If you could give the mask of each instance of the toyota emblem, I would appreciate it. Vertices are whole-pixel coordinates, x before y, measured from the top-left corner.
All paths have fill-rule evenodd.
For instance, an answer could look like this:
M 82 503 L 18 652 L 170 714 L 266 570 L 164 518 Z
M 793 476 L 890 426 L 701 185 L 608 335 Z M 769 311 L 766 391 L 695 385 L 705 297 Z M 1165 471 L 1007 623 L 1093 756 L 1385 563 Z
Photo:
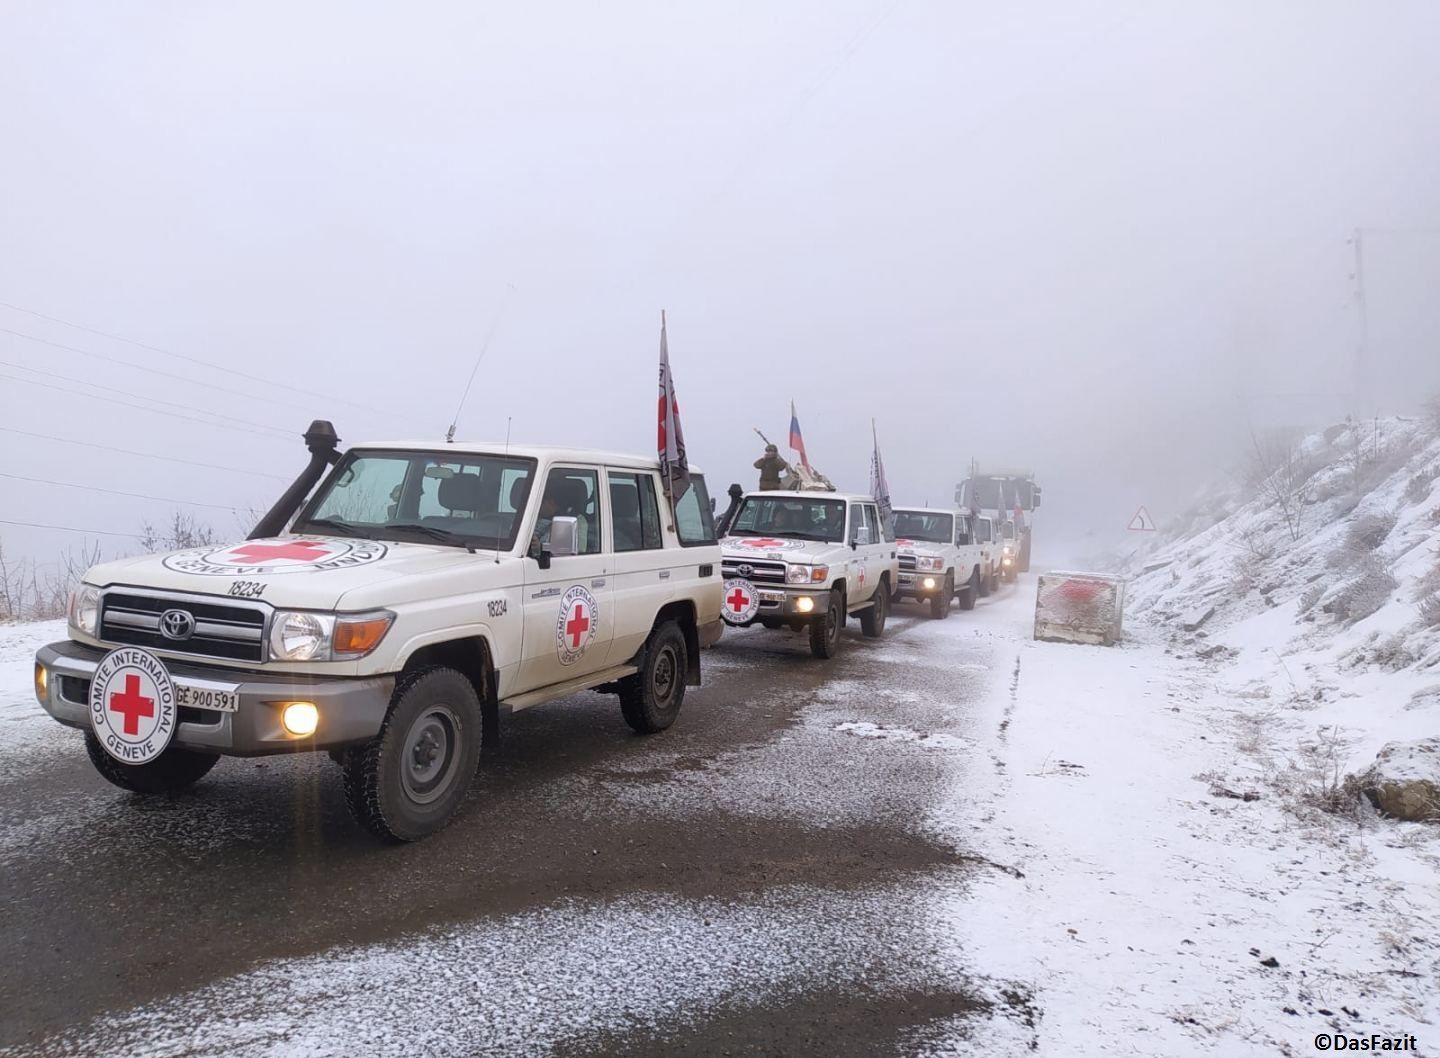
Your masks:
M 741 564 L 736 567 L 736 572 L 742 577 L 749 578 L 754 572 L 752 564 Z
M 189 639 L 195 631 L 195 620 L 190 612 L 179 609 L 169 609 L 162 613 L 160 619 L 160 631 L 165 638 L 174 641 L 184 641 Z

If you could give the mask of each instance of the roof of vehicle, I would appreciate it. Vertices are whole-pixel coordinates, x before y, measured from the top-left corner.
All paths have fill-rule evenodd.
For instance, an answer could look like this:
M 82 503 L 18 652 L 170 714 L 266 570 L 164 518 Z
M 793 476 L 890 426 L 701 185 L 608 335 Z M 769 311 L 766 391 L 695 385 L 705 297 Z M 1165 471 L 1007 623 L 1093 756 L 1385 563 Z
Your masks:
M 566 463 L 599 464 L 639 469 L 658 469 L 659 457 L 584 448 L 514 443 L 458 441 L 449 444 L 441 440 L 413 440 L 365 441 L 345 446 L 349 449 L 418 451 L 441 453 L 506 455 L 514 457 Z M 692 473 L 701 473 L 701 469 L 692 463 L 689 468 Z
M 932 514 L 953 516 L 958 512 L 954 509 L 904 506 L 893 506 L 892 511 L 897 512 Z
M 745 498 L 755 497 L 768 498 L 784 498 L 802 500 L 843 500 L 849 502 L 863 502 L 876 503 L 874 497 L 868 495 L 814 490 L 754 490 L 746 493 Z

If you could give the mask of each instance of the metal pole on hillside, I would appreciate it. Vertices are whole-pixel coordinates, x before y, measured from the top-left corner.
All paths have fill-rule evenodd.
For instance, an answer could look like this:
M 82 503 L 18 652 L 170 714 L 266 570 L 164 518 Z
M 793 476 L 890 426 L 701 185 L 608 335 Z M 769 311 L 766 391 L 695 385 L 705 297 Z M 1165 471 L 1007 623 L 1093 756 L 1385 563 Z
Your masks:
M 1355 410 L 1357 417 L 1363 418 L 1370 410 L 1370 393 L 1368 339 L 1368 313 L 1364 277 L 1363 230 L 1358 227 L 1353 230 L 1351 241 L 1354 253 L 1354 270 L 1351 277 L 1354 284 L 1354 298 L 1357 309 L 1359 330 L 1355 358 L 1355 398 L 1357 406 Z

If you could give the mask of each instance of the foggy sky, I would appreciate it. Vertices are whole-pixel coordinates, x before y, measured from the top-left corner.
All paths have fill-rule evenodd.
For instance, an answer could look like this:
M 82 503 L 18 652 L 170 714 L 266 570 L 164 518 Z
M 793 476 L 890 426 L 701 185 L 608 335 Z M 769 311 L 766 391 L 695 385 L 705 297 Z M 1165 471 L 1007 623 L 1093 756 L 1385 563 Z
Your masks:
M 331 418 L 344 439 L 442 438 L 487 332 L 496 329 L 458 428 L 464 438 L 539 441 L 651 451 L 660 309 L 669 311 L 671 355 L 690 452 L 720 495 L 732 479 L 753 486 L 758 426 L 782 444 L 793 398 L 815 463 L 843 488 L 865 489 L 874 417 L 896 502 L 946 504 L 970 457 L 1034 467 L 1054 537 L 1112 533 L 1144 502 L 1162 521 L 1206 479 L 1227 474 L 1250 426 L 1324 423 L 1351 410 L 1403 412 L 1440 384 L 1440 96 L 1434 59 L 1440 12 L 1434 3 L 1041 3 L 997 6 L 919 0 L 698 4 L 93 4 L 7 4 L 0 27 L 0 300 L 193 357 L 189 362 L 0 307 L 0 327 L 175 375 L 167 378 L 0 331 L 0 426 L 253 470 L 266 477 L 180 466 L 0 433 L 0 472 L 241 507 L 266 506 L 304 462 L 297 436 L 312 416 Z M 0 518 L 134 532 L 171 506 L 0 478 Z M 197 423 L 16 380 L 78 389 L 72 378 L 156 398 Z M 1369 329 L 1362 389 L 1351 235 L 1364 228 Z M 0 526 L 7 548 L 45 557 L 82 537 Z M 202 507 L 195 514 L 236 536 L 234 516 Z M 262 425 L 262 436 L 220 425 L 218 415 Z

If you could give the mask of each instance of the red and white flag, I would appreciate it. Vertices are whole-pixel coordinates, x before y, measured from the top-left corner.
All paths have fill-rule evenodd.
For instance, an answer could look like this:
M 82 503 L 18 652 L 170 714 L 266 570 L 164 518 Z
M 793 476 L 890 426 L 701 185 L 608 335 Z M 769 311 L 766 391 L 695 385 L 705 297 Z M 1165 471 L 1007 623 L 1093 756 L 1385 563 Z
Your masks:
M 657 448 L 664 490 L 673 510 L 690 486 L 690 474 L 671 369 L 669 365 L 665 315 L 662 310 L 662 325 L 660 341 L 658 422 Z

